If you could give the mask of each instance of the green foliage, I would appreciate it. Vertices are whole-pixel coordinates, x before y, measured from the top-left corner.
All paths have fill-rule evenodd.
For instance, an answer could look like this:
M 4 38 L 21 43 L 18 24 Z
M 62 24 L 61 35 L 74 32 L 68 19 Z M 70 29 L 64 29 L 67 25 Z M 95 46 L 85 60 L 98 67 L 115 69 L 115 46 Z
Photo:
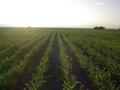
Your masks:
M 7 90 L 11 89 L 11 87 L 15 85 L 17 78 L 22 75 L 25 71 L 33 69 L 31 66 L 36 58 L 35 59 L 36 54 L 38 54 L 40 49 L 43 48 L 42 46 L 48 38 L 49 35 L 53 34 L 52 38 L 50 38 L 50 42 L 41 58 L 36 71 L 33 75 L 32 79 L 29 83 L 25 83 L 26 85 L 25 89 L 28 90 L 39 90 L 46 83 L 45 76 L 49 70 L 49 65 L 50 63 L 49 58 L 52 52 L 55 52 L 51 49 L 53 46 L 53 39 L 57 31 L 57 37 L 59 48 L 59 52 L 60 68 L 62 72 L 63 88 L 63 90 L 86 90 L 87 87 L 80 81 L 77 81 L 71 70 L 71 64 L 69 60 L 70 59 L 70 55 L 68 55 L 68 53 L 67 49 L 71 49 L 69 50 L 74 53 L 76 59 L 82 68 L 89 72 L 88 76 L 96 85 L 98 89 L 99 90 L 119 90 L 120 86 L 120 32 L 117 30 L 97 30 L 91 29 L 93 30 L 85 29 L 59 29 L 52 29 L 52 28 L 48 30 L 46 29 L 40 30 L 37 28 L 0 28 L 0 90 Z
M 94 29 L 103 30 L 106 28 L 102 26 L 98 27 L 96 27 L 98 26 L 94 27 Z
M 49 45 L 45 53 L 44 54 L 44 55 L 38 67 L 37 72 L 33 74 L 33 78 L 32 81 L 29 82 L 29 84 L 26 84 L 26 88 L 24 89 L 29 90 L 39 90 L 46 81 L 44 79 L 44 74 L 47 70 L 48 66 L 47 68 L 48 61 L 51 51 L 51 45 L 53 41 L 53 37 L 52 36 L 51 43 L 49 43 Z
M 72 73 L 71 71 L 71 67 L 69 59 L 66 52 L 65 53 L 65 48 L 63 44 L 63 40 L 62 42 L 60 35 L 58 35 L 59 45 L 59 56 L 61 57 L 59 57 L 61 61 L 61 65 L 62 63 L 61 68 L 63 71 L 63 81 L 64 79 L 63 87 L 64 85 L 63 90 L 75 90 L 76 86 L 79 85 L 79 88 L 76 89 L 84 90 L 84 85 L 79 82 L 75 80 L 75 78 Z
M 90 72 L 90 77 L 95 81 L 99 88 L 99 89 L 116 90 L 119 88 L 119 79 L 112 79 L 110 78 L 115 78 L 115 76 L 120 77 L 120 58 L 120 33 L 119 35 L 118 31 L 100 31 L 92 30 L 94 31 L 86 30 L 78 30 L 74 31 L 70 30 L 72 31 L 63 31 L 63 32 L 68 39 L 69 39 L 68 44 L 70 40 L 70 43 L 71 41 L 73 45 L 70 44 L 72 49 L 76 52 L 76 56 L 77 56 L 80 63 L 80 64 Z M 76 48 L 73 48 L 74 47 Z
M 33 62 L 31 61 L 33 61 L 36 54 L 39 53 L 39 49 L 43 47 L 40 46 L 46 41 L 44 40 L 48 39 L 48 37 L 42 38 L 45 34 L 44 32 L 43 35 L 39 36 L 40 35 L 36 33 L 33 38 L 28 38 L 31 40 L 28 40 L 29 42 L 25 44 L 21 45 L 23 46 L 17 47 L 20 48 L 16 51 L 14 51 L 16 52 L 11 54 L 13 55 L 7 56 L 2 60 L 1 58 L 0 67 L 0 90 L 6 90 L 11 89 L 11 87 L 15 84 L 18 77 L 19 76 L 23 73 L 25 69 L 30 67 L 29 64 Z M 47 36 L 49 36 L 49 33 L 48 35 L 46 31 Z M 28 70 L 30 70 L 29 68 Z

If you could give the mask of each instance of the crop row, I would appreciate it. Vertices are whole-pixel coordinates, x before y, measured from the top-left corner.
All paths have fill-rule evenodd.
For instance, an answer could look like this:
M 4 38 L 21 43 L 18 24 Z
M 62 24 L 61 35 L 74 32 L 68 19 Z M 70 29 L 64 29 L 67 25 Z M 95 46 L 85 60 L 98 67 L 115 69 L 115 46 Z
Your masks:
M 41 60 L 40 61 L 39 65 L 38 65 L 36 73 L 33 74 L 33 79 L 28 83 L 26 88 L 24 89 L 29 90 L 39 90 L 42 86 L 44 82 L 45 84 L 44 75 L 44 74 L 48 67 L 47 68 L 48 60 L 48 59 L 50 55 L 51 51 L 51 47 L 53 40 L 54 36 L 52 36 L 52 37 L 49 44 L 47 49 L 44 54 Z
M 34 58 L 36 54 L 39 50 L 39 48 L 42 48 L 41 44 L 44 43 L 45 39 L 47 39 L 47 37 L 45 38 L 40 40 L 40 39 L 36 41 L 38 42 L 34 44 L 33 42 L 35 42 L 36 40 L 31 43 L 27 44 L 28 45 L 23 45 L 23 47 L 22 47 L 18 50 L 16 54 L 5 60 L 1 63 L 1 67 L 2 73 L 0 73 L 0 87 L 2 90 L 5 89 L 10 89 L 11 86 L 11 89 L 14 84 L 15 86 L 15 83 L 18 77 L 19 76 L 23 73 L 27 65 L 28 66 L 33 59 L 34 61 Z M 19 54 L 22 55 L 22 50 L 23 52 L 23 56 L 21 56 L 18 58 L 17 58 Z M 5 68 L 6 70 L 3 69 Z M 7 66 L 8 64 L 8 68 Z
M 94 35 L 92 34 L 87 34 L 90 35 L 90 36 L 86 37 L 88 36 L 80 33 L 81 32 L 76 32 L 78 33 L 74 33 L 73 35 L 66 33 L 64 34 L 68 37 L 69 41 L 71 41 L 73 45 L 77 47 L 76 50 L 77 51 L 79 56 L 81 55 L 81 59 L 82 57 L 84 61 L 82 62 L 82 60 L 79 60 L 81 64 L 83 63 L 83 66 L 90 72 L 90 76 L 94 81 L 95 79 L 96 84 L 97 84 L 99 89 L 111 89 L 109 90 L 118 89 L 119 87 L 119 74 L 120 76 L 119 72 L 120 72 L 118 68 L 120 68 L 120 66 L 118 62 L 119 60 L 119 58 L 114 58 L 116 57 L 115 56 L 120 57 L 118 56 L 120 52 L 118 50 L 107 52 L 109 49 L 107 48 L 111 45 L 105 45 L 105 48 L 102 47 L 104 44 L 100 43 L 106 39 L 102 40 L 101 38 L 101 42 L 93 43 L 96 41 L 100 41 L 100 38 L 96 36 L 96 37 L 91 36 Z M 103 51 L 108 53 L 106 54 L 111 54 L 113 53 L 117 55 L 111 55 L 110 56 L 105 54 L 105 53 L 102 52 L 102 50 L 105 50 Z M 116 47 L 112 48 L 110 49 L 112 50 Z M 111 44 L 110 41 L 109 44 Z M 106 42 L 108 43 L 107 40 Z M 114 56 L 115 57 L 111 57 L 113 56 Z M 100 46 L 101 44 L 102 46 Z M 80 35 L 77 35 L 78 34 Z M 88 39 L 89 38 L 91 39 Z

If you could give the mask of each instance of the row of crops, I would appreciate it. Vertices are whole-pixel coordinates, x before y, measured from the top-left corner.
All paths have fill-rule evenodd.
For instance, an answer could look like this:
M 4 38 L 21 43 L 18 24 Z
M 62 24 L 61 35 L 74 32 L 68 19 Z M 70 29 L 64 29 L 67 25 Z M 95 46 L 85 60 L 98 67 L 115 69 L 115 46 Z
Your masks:
M 43 29 L 35 28 L 6 28 L 6 31 L 4 28 L 0 29 L 0 62 L 0 90 L 119 90 L 120 88 L 120 58 L 119 60 L 120 54 L 120 35 L 119 31 L 99 31 L 95 30 L 61 29 L 48 29 L 42 28 Z
M 78 52 L 78 56 L 80 56 L 80 60 L 79 58 L 78 61 L 84 69 L 88 71 L 89 72 L 88 76 L 89 74 L 90 79 L 94 81 L 98 88 L 98 89 L 105 90 L 119 90 L 120 88 L 120 32 L 118 31 L 102 31 L 92 30 L 94 31 L 88 30 L 75 30 L 77 31 L 72 30 L 68 32 L 66 29 L 66 31 L 62 31 L 69 40 L 75 47 L 74 49 Z

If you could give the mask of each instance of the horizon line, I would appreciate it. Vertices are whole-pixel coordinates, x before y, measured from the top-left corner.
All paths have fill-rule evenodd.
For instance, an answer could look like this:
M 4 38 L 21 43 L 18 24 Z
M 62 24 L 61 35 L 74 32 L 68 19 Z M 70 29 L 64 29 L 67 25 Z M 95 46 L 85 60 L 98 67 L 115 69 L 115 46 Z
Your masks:
M 97 26 L 98 27 L 103 25 L 100 25 L 96 26 L 98 25 L 91 27 L 84 27 L 80 26 L 82 27 L 69 26 L 31 26 L 27 25 L 29 26 L 0 26 L 0 28 L 4 27 L 5 28 L 87 28 L 85 29 L 89 28 L 87 29 L 92 29 Z M 118 28 L 111 28 L 113 27 L 110 28 L 103 26 L 104 27 L 107 29 L 120 29 Z

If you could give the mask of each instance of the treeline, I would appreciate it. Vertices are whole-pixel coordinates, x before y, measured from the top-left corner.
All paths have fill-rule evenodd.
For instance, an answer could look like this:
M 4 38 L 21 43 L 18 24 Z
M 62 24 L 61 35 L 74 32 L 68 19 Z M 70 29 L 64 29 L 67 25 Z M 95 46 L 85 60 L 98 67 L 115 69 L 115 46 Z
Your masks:
M 100 30 L 104 30 L 107 29 L 103 26 L 96 26 L 92 28 L 95 29 Z M 119 30 L 120 30 L 120 28 L 116 29 Z
M 101 26 L 95 26 L 94 29 L 105 30 L 105 27 Z

